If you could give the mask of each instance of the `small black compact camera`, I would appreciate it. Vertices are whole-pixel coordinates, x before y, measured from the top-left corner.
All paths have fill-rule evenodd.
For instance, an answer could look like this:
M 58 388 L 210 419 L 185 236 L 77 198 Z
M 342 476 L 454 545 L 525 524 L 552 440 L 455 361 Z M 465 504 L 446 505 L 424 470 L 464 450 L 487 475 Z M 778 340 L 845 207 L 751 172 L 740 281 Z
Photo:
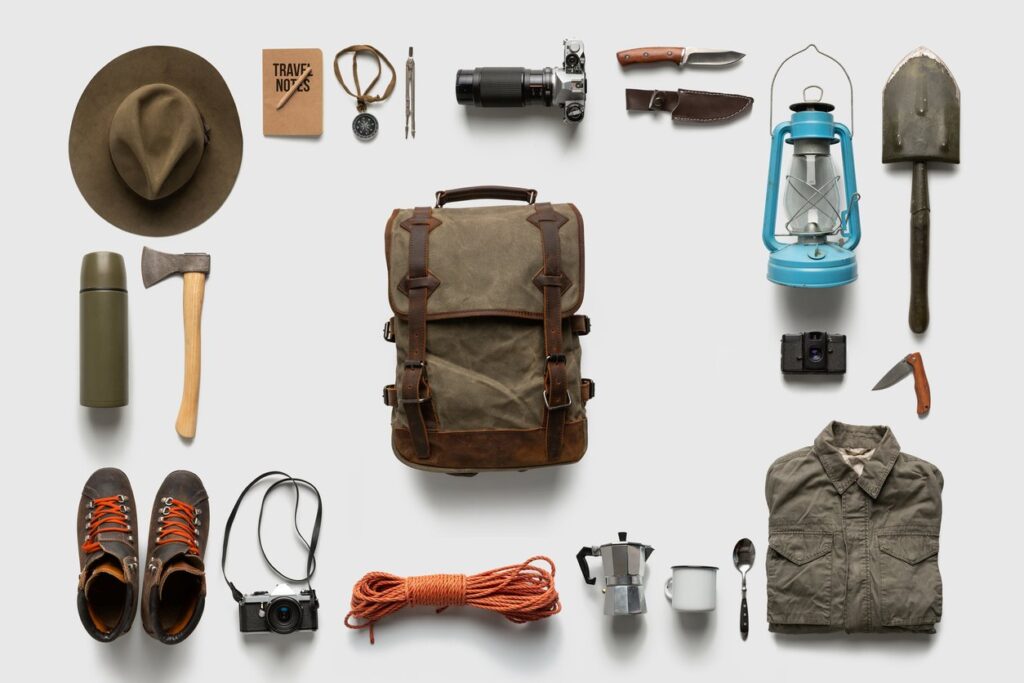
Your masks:
M 781 369 L 784 374 L 846 374 L 846 336 L 813 331 L 800 334 L 784 334 L 781 343 Z
M 315 631 L 318 627 L 318 601 L 314 590 L 305 590 L 298 593 L 293 592 L 283 583 L 270 592 L 262 591 L 243 596 L 239 606 L 240 632 L 245 633 L 271 633 L 286 634 L 298 631 Z

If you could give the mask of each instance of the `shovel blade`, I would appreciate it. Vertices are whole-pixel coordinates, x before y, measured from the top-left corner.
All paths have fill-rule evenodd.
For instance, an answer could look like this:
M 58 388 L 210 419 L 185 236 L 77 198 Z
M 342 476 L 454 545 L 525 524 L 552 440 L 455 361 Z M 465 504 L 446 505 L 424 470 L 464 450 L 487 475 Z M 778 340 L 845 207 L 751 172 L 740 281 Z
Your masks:
M 883 95 L 883 164 L 904 161 L 960 163 L 960 93 L 956 82 L 948 68 L 937 55 L 922 47 L 911 53 L 900 62 L 887 81 Z

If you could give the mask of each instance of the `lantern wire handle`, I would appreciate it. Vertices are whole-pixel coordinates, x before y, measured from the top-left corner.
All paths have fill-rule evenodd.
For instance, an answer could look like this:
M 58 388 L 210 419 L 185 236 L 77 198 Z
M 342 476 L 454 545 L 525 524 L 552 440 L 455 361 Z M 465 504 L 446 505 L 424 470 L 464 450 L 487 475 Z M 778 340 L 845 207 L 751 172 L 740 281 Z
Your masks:
M 850 124 L 851 138 L 853 137 L 854 127 L 854 105 L 852 81 L 845 67 L 836 59 L 830 55 L 820 50 L 815 44 L 811 43 L 804 48 L 792 54 L 782 61 L 777 68 L 772 78 L 770 94 L 769 115 L 769 134 L 771 135 L 774 130 L 774 90 L 777 77 L 779 73 L 787 62 L 795 57 L 808 50 L 813 48 L 819 55 L 832 61 L 841 69 L 849 84 L 850 96 Z M 820 86 L 808 86 L 805 91 L 811 88 L 817 88 L 821 90 Z

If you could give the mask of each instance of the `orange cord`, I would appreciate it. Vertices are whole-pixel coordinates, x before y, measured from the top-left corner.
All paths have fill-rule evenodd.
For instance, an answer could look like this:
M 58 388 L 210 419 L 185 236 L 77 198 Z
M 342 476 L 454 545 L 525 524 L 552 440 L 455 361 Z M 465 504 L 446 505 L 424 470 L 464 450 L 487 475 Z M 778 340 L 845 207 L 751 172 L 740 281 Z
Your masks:
M 99 534 L 104 532 L 131 533 L 128 523 L 127 508 L 124 503 L 128 500 L 124 496 L 117 495 L 92 499 L 89 513 L 87 531 L 82 547 L 83 552 L 88 554 L 102 549 L 97 539 Z
M 197 519 L 195 507 L 174 498 L 166 498 L 162 501 L 164 505 L 161 511 L 160 526 L 156 542 L 158 546 L 173 543 L 181 543 L 186 545 L 189 553 L 199 555 L 200 551 L 197 541 Z
M 345 626 L 354 629 L 369 629 L 370 643 L 374 643 L 374 626 L 377 621 L 408 606 L 435 606 L 438 613 L 450 606 L 467 605 L 499 613 L 513 623 L 525 623 L 547 618 L 560 612 L 561 604 L 554 583 L 555 567 L 553 562 L 545 556 L 533 556 L 521 564 L 506 566 L 470 576 L 458 574 L 439 574 L 404 578 L 382 572 L 368 572 L 353 588 L 351 610 L 345 617 Z M 550 570 L 531 564 L 535 561 L 546 562 Z M 361 623 L 351 623 L 352 618 L 362 620 Z

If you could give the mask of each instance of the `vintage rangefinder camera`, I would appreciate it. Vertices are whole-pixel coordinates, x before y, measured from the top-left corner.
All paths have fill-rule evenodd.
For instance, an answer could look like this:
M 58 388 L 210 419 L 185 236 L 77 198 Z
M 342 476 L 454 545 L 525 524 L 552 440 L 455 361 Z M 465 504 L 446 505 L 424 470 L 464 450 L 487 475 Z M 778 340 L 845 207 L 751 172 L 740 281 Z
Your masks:
M 846 370 L 846 336 L 815 331 L 798 334 L 786 334 L 782 336 L 781 351 L 781 371 L 786 374 L 844 374 Z
M 495 107 L 556 106 L 560 109 L 564 122 L 576 124 L 584 119 L 587 87 L 583 41 L 567 38 L 564 43 L 562 68 L 546 68 L 534 70 L 517 67 L 488 67 L 458 70 L 456 81 L 456 97 L 459 104 L 481 107 Z
M 245 595 L 239 605 L 240 632 L 245 633 L 271 633 L 286 634 L 298 631 L 315 631 L 318 627 L 318 601 L 314 590 L 310 589 L 295 593 L 286 585 L 282 584 L 270 592 L 262 591 Z

